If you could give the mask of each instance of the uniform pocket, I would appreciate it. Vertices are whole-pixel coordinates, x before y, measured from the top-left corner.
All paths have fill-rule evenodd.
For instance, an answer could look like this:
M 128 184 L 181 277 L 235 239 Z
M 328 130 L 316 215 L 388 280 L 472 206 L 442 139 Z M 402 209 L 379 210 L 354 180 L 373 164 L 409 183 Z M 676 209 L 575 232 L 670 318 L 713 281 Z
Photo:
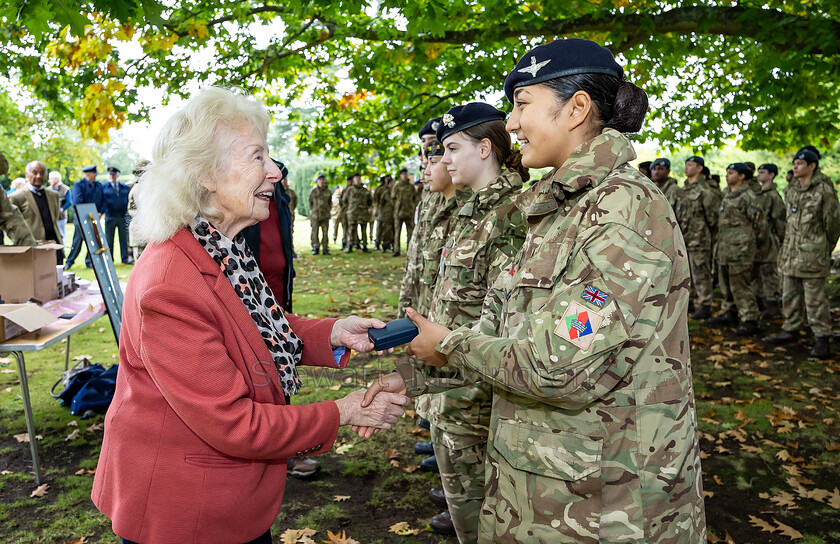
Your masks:
M 533 249 L 530 254 L 525 256 L 525 261 L 521 266 L 517 286 L 548 289 L 554 286 L 557 280 L 563 273 L 567 267 L 571 252 L 570 253 L 571 242 L 564 241 L 562 242 L 546 242 Z
M 495 448 L 514 469 L 569 482 L 577 482 L 600 471 L 602 444 L 585 436 L 563 431 L 552 431 L 548 429 L 510 420 L 500 420 L 493 443 Z

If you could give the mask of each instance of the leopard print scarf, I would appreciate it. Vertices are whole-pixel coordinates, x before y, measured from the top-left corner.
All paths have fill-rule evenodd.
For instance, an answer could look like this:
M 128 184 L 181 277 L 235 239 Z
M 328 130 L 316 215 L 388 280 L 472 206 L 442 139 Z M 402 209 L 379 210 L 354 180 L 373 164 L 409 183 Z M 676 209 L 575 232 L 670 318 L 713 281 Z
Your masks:
M 229 239 L 205 219 L 200 216 L 189 230 L 197 240 L 217 263 L 249 312 L 271 355 L 278 372 L 284 393 L 288 397 L 298 391 L 302 384 L 296 369 L 301 357 L 303 342 L 291 329 L 282 309 L 276 301 L 272 292 L 259 268 L 253 255 L 241 234 L 237 235 L 233 240 Z

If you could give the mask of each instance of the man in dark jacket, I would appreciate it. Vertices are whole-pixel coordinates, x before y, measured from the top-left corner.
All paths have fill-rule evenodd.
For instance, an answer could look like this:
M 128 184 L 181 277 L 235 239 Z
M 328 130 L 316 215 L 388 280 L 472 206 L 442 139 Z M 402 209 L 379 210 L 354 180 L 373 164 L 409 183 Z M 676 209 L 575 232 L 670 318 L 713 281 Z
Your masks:
M 97 169 L 96 165 L 90 165 L 82 169 L 84 177 L 75 183 L 72 189 L 72 200 L 75 205 L 86 203 L 94 203 L 99 213 L 103 212 L 103 195 L 102 186 L 96 181 Z M 78 217 L 74 217 L 74 232 L 71 250 L 64 265 L 65 270 L 70 269 L 81 252 L 83 241 L 82 232 Z M 88 268 L 92 268 L 92 261 L 89 254 L 86 254 L 85 263 Z
M 119 238 L 121 258 L 122 264 L 130 264 L 134 262 L 129 250 L 128 233 L 128 219 L 127 212 L 130 187 L 118 181 L 120 171 L 116 166 L 108 167 L 109 181 L 103 185 L 103 205 L 105 216 L 105 232 L 112 259 L 114 250 L 114 231 L 117 230 Z

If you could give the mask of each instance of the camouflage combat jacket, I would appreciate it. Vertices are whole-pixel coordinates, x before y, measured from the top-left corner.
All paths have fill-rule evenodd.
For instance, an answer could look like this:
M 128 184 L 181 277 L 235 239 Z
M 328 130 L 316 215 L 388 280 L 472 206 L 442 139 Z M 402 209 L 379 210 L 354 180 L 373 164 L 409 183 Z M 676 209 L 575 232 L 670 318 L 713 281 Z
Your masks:
M 821 182 L 826 184 L 830 188 L 832 192 L 836 197 L 837 193 L 837 189 L 830 177 L 823 173 L 818 165 L 813 174 L 813 179 L 817 182 Z
M 361 186 L 352 187 L 347 199 L 347 210 L 348 220 L 355 223 L 366 223 L 371 221 L 372 195 L 365 187 Z
M 285 189 L 285 191 L 289 198 L 289 206 L 290 212 L 293 218 L 296 214 L 298 201 L 297 197 L 296 192 L 289 187 Z
M 628 139 L 610 128 L 603 133 L 578 147 L 560 170 L 553 171 L 515 201 L 528 217 L 529 233 L 509 272 L 500 274 L 487 297 L 477 326 L 455 329 L 437 347 L 453 366 L 478 372 L 494 385 L 486 474 L 486 496 L 481 513 L 479 542 L 566 542 L 705 543 L 705 518 L 686 314 L 690 282 L 686 249 L 673 212 L 659 190 L 628 163 L 636 157 Z
M 388 221 L 393 222 L 394 210 L 393 202 L 390 191 L 387 186 L 380 186 L 374 194 L 374 202 L 377 220 L 382 221 Z M 378 200 L 376 200 L 376 195 L 378 192 L 380 196 Z
M 308 199 L 309 211 L 309 219 L 315 221 L 327 221 L 330 217 L 332 202 L 332 194 L 327 186 L 321 187 L 317 186 L 310 192 Z
M 39 244 L 33 235 L 19 208 L 12 203 L 7 196 L 4 190 L 0 186 L 0 230 L 4 231 L 9 237 L 13 245 L 28 246 L 34 246 Z
M 733 273 L 751 267 L 755 259 L 758 235 L 763 236 L 766 230 L 762 211 L 757 203 L 755 195 L 746 182 L 733 191 L 729 186 L 724 190 L 719 215 L 717 239 L 715 244 L 716 262 L 720 265 L 729 266 Z
M 776 262 L 784 235 L 786 224 L 786 210 L 785 205 L 774 184 L 772 183 L 766 188 L 760 187 L 755 193 L 757 205 L 762 209 L 765 221 L 764 225 L 766 229 L 764 235 L 757 240 L 755 262 Z
M 840 235 L 840 212 L 837 197 L 823 181 L 813 179 L 803 188 L 796 177 L 786 188 L 786 198 L 787 216 L 785 233 L 780 254 L 780 267 L 783 274 L 788 276 L 804 278 L 826 277 L 829 271 L 830 255 Z
M 718 218 L 721 196 L 707 185 L 705 179 L 698 179 L 693 182 L 686 181 L 677 210 L 677 217 L 689 253 L 702 252 L 710 253 L 717 230 Z
M 407 219 L 414 217 L 415 208 L 418 202 L 418 195 L 416 190 L 409 181 L 397 181 L 391 191 L 392 199 L 394 203 L 394 217 L 400 219 Z
M 678 209 L 679 201 L 682 196 L 682 190 L 678 185 L 676 179 L 669 176 L 660 188 L 661 192 L 665 195 L 666 199 L 674 211 Z
M 420 307 L 419 303 L 421 292 L 426 289 L 434 289 L 434 285 L 421 285 L 422 261 L 422 256 L 419 250 L 425 243 L 427 238 L 429 221 L 442 201 L 443 197 L 441 193 L 433 193 L 429 191 L 424 191 L 421 196 L 423 203 L 422 207 L 423 211 L 420 215 L 413 231 L 412 236 L 408 241 L 406 251 L 406 265 L 401 283 L 398 307 L 398 317 L 405 317 L 405 307 L 411 307 L 424 315 L 428 311 L 428 307 Z

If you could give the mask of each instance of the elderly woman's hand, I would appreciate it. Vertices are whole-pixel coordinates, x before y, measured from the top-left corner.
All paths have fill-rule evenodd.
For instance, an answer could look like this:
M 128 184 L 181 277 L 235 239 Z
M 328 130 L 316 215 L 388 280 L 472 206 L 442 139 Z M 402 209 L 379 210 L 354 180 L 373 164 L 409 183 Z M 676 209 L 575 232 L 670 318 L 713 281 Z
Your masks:
M 379 377 L 379 378 L 369 385 L 362 402 L 363 407 L 367 406 L 382 392 L 405 394 L 407 390 L 406 385 L 402 377 L 398 372 Z M 351 430 L 358 433 L 361 438 L 370 438 L 380 430 L 369 427 L 362 427 L 354 425 Z
M 367 407 L 361 407 L 365 396 L 365 389 L 360 389 L 349 394 L 343 398 L 335 401 L 340 413 L 340 425 L 349 425 L 380 429 L 389 429 L 404 413 L 403 407 L 411 401 L 408 397 L 402 394 L 383 392 L 377 395 Z
M 368 339 L 368 328 L 381 328 L 385 327 L 385 323 L 378 319 L 365 319 L 354 316 L 349 317 L 337 320 L 332 328 L 330 340 L 332 346 L 337 347 L 343 346 L 361 353 L 371 352 L 374 348 L 374 344 Z M 384 352 L 377 352 L 381 355 Z

